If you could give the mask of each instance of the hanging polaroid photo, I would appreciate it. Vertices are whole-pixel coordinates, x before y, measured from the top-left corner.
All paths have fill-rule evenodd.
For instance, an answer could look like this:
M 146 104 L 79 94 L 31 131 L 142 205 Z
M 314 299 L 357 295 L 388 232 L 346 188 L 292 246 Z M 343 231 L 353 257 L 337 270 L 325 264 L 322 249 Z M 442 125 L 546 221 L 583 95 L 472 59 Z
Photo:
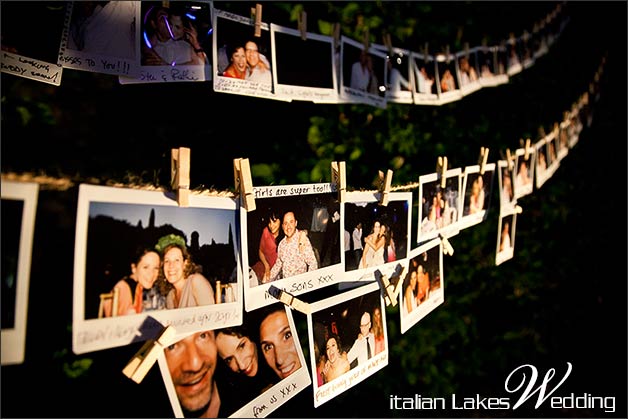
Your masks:
M 507 162 L 506 160 L 498 160 L 497 164 L 499 184 L 500 206 L 500 213 L 509 213 L 513 211 L 517 202 L 515 191 L 514 179 L 515 163 L 514 161 Z
M 547 157 L 546 138 L 545 137 L 537 141 L 535 145 L 536 164 L 535 165 L 535 186 L 538 190 L 547 180 L 552 175 L 548 170 L 547 161 Z
M 57 86 L 60 85 L 63 71 L 63 67 L 57 63 L 63 27 L 66 13 L 64 2 L 3 2 L 2 7 L 2 23 L 1 32 L 2 54 L 0 70 L 5 73 Z
M 437 86 L 435 82 L 436 78 L 436 62 L 434 57 L 428 54 L 412 52 L 410 60 L 415 82 L 414 89 L 414 103 L 418 105 L 439 105 Z
M 526 152 L 525 148 L 517 149 L 515 153 L 515 165 L 516 165 L 514 190 L 515 194 L 515 199 L 518 199 L 524 196 L 531 194 L 533 190 L 533 185 L 535 161 L 536 155 L 534 147 L 530 147 L 528 151 Z
M 180 333 L 242 324 L 242 279 L 237 246 L 237 205 L 233 198 L 190 195 L 188 207 L 179 207 L 172 193 L 134 189 L 128 189 L 82 184 L 79 190 L 76 231 L 74 278 L 73 349 L 76 354 L 129 344 L 133 342 L 150 339 L 166 325 L 171 325 Z
M 380 204 L 380 193 L 355 191 L 346 193 L 346 199 L 343 203 L 344 210 L 343 239 L 343 261 L 345 273 L 342 280 L 346 282 L 364 281 L 374 281 L 373 272 L 378 270 L 383 274 L 390 276 L 400 263 L 407 258 L 409 247 L 411 220 L 412 192 L 392 192 L 388 194 L 388 202 L 386 206 Z
M 214 9 L 213 22 L 213 84 L 214 90 L 218 92 L 273 99 L 290 100 L 275 95 L 273 84 L 273 70 L 272 65 L 274 52 L 272 46 L 269 23 L 260 22 L 259 31 L 259 37 L 255 35 L 256 29 L 255 21 L 249 17 L 245 17 L 221 10 Z
M 245 308 L 249 311 L 271 304 L 277 301 L 268 291 L 271 285 L 281 289 L 293 295 L 297 295 L 338 283 L 341 279 L 343 271 L 341 261 L 341 231 L 342 209 L 337 200 L 338 196 L 331 183 L 315 183 L 311 184 L 254 187 L 256 211 L 249 211 L 242 207 L 240 213 L 241 227 L 242 257 L 245 274 L 248 278 L 244 284 Z
M 477 49 L 478 60 L 480 68 L 479 81 L 482 87 L 490 87 L 508 83 L 509 79 L 504 66 L 503 61 L 500 61 L 500 48 L 497 46 L 482 46 Z
M 371 44 L 372 47 L 387 54 L 386 65 L 387 65 L 386 80 L 386 101 L 395 103 L 413 104 L 414 78 L 411 63 L 411 52 L 408 50 L 394 47 L 389 51 L 385 45 L 377 44 Z
M 2 215 L 1 219 L 2 241 L 2 265 L 1 324 L 1 365 L 19 364 L 24 363 L 27 318 L 28 300 L 31 264 L 32 249 L 39 185 L 35 183 L 2 180 L 1 199 Z
M 557 153 L 559 140 L 558 136 L 560 131 L 556 125 L 549 134 L 545 137 L 545 141 L 547 162 L 547 176 L 550 177 L 554 174 L 560 165 L 560 160 Z
M 101 2 L 73 1 L 67 3 L 65 23 L 57 63 L 65 68 L 116 75 L 121 75 L 135 77 L 139 75 L 139 53 L 137 46 L 140 35 L 140 27 L 137 23 L 141 21 L 140 12 L 140 1 L 115 1 Z
M 457 77 L 462 96 L 468 95 L 478 90 L 482 87 L 479 77 L 478 54 L 479 47 L 478 47 L 455 53 L 457 66 L 456 65 L 457 73 Z
M 436 55 L 436 68 L 437 74 L 436 79 L 438 95 L 439 96 L 438 103 L 443 104 L 449 103 L 461 99 L 463 95 L 460 89 L 460 85 L 458 80 L 456 80 L 457 69 L 456 56 L 449 53 L 440 53 Z
M 565 112 L 565 118 L 559 125 L 559 130 L 557 146 L 557 156 L 560 161 L 569 154 L 569 139 L 570 133 L 569 133 L 571 126 L 571 121 L 569 116 L 569 112 Z
M 466 167 L 463 174 L 464 176 L 463 186 L 464 196 L 462 211 L 459 224 L 461 230 L 484 221 L 487 217 L 490 206 L 490 200 L 492 193 L 493 180 L 495 173 L 495 163 L 487 163 L 484 168 L 484 173 L 481 173 L 481 169 L 480 165 L 470 166 Z
M 460 228 L 458 221 L 460 216 L 461 208 L 461 182 L 462 177 L 460 168 L 448 169 L 445 175 L 446 179 L 444 188 L 442 186 L 440 174 L 436 173 L 419 176 L 419 197 L 418 226 L 417 243 L 421 243 L 437 237 L 441 234 L 447 237 L 457 234 Z
M 290 100 L 311 101 L 315 103 L 338 103 L 337 81 L 334 63 L 335 59 L 334 53 L 333 38 L 327 36 L 306 32 L 304 40 L 300 31 L 271 23 L 271 45 L 274 52 L 272 64 L 275 90 L 277 96 Z
M 514 252 L 516 219 L 517 213 L 515 212 L 508 214 L 501 214 L 499 218 L 498 227 L 497 244 L 495 264 L 497 266 L 504 262 L 513 258 Z
M 444 302 L 444 282 L 442 245 L 440 239 L 434 239 L 412 250 L 410 254 L 409 267 L 403 279 L 403 284 L 399 294 L 401 333 L 404 333 Z
M 384 300 L 381 296 L 379 284 L 371 283 L 311 304 L 311 311 L 307 318 L 314 400 L 314 406 L 318 407 L 356 385 L 388 365 L 388 357 L 389 353 Z
M 386 53 L 371 46 L 367 48 L 361 43 L 343 35 L 341 41 L 340 97 L 355 103 L 362 103 L 382 108 L 386 108 L 386 84 L 387 72 Z
M 140 65 L 138 77 L 119 76 L 120 84 L 153 83 L 182 82 L 201 82 L 211 80 L 210 52 L 212 47 L 212 35 L 211 5 L 210 1 L 176 2 L 148 1 L 141 1 L 141 14 L 140 27 L 141 35 L 137 38 L 136 47 L 140 57 Z

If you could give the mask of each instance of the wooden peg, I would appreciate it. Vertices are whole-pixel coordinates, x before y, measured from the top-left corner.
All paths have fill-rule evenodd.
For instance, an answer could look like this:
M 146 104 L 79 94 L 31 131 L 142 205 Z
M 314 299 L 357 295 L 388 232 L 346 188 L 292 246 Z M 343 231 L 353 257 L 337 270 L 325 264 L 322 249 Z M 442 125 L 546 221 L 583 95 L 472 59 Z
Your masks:
M 525 141 L 524 150 L 524 158 L 527 162 L 529 160 L 530 154 L 532 151 L 531 143 L 531 139 L 529 138 L 528 137 Z
M 512 170 L 513 162 L 514 157 L 511 152 L 510 149 L 506 149 L 506 158 L 507 166 L 508 170 Z
M 234 161 L 234 180 L 236 192 L 240 195 L 241 205 L 249 212 L 255 210 L 256 208 L 249 162 L 249 158 L 236 158 Z
M 441 184 L 441 188 L 445 188 L 446 186 L 446 175 L 448 162 L 447 161 L 447 157 L 445 156 L 439 156 L 437 162 L 437 164 L 436 171 L 441 181 L 440 186 Z
M 390 33 L 384 33 L 383 36 L 383 43 L 385 46 L 388 52 L 388 54 L 391 58 L 392 57 L 393 51 L 393 47 Z
M 166 347 L 170 345 L 176 333 L 174 327 L 168 326 L 162 330 L 157 338 L 148 340 L 134 356 L 125 367 L 123 370 L 123 374 L 137 383 L 141 383 L 145 376 L 156 361 L 159 354 Z
M 443 254 L 453 256 L 454 252 L 454 250 L 447 238 L 441 234 L 439 234 L 441 241 L 443 245 Z
M 365 27 L 365 29 L 363 33 L 363 48 L 367 53 L 370 47 L 370 37 L 369 28 L 367 27 Z
M 379 269 L 374 271 L 374 275 L 380 286 L 383 291 L 384 296 L 384 300 L 387 306 L 393 306 L 393 307 L 397 304 L 397 300 L 396 296 L 394 292 L 395 287 L 390 282 L 387 276 L 383 275 Z
M 190 148 L 181 147 L 176 149 L 171 149 L 171 187 L 176 191 L 177 201 L 180 207 L 189 207 L 189 192 L 190 154 Z
M 334 50 L 338 48 L 340 44 L 340 36 L 341 30 L 340 23 L 336 22 L 333 25 L 332 33 Z
M 300 32 L 302 41 L 303 40 L 307 40 L 307 14 L 305 11 L 301 11 L 298 18 L 298 28 Z
M 518 205 L 516 205 L 514 209 L 516 214 L 521 214 L 522 212 L 522 207 Z
M 251 14 L 253 15 L 254 21 L 254 36 L 257 37 L 261 37 L 262 12 L 262 5 L 258 2 L 255 7 L 256 8 L 251 8 Z
M 480 152 L 479 162 L 480 170 L 479 172 L 481 176 L 482 175 L 484 174 L 486 165 L 488 160 L 489 148 L 487 147 L 481 147 Z
M 311 314 L 311 309 L 309 304 L 303 301 L 298 299 L 291 294 L 271 284 L 268 290 L 269 294 L 291 308 L 296 310 L 307 315 Z
M 379 190 L 380 196 L 379 205 L 387 206 L 389 199 L 389 195 L 391 188 L 392 179 L 393 171 L 389 169 L 384 177 L 383 171 L 378 171 L 379 183 Z
M 423 50 L 424 57 L 424 61 L 427 62 L 427 59 L 429 51 L 428 45 L 429 46 L 428 42 L 425 42 Z
M 338 202 L 345 202 L 346 184 L 346 165 L 344 161 L 339 162 L 333 161 L 331 164 L 331 174 L 332 184 L 334 184 L 338 193 Z
M 448 45 L 446 45 L 445 53 L 446 59 L 446 63 L 449 64 L 451 60 L 450 57 L 450 46 Z

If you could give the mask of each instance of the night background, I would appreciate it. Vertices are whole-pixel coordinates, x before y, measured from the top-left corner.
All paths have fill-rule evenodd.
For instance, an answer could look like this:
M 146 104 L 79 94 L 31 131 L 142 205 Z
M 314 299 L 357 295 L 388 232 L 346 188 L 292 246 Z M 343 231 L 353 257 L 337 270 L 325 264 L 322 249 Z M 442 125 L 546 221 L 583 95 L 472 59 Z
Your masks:
M 517 216 L 514 258 L 495 267 L 498 214 L 493 203 L 486 220 L 449 239 L 456 253 L 444 257 L 445 302 L 402 336 L 398 323 L 399 307 L 386 309 L 390 357 L 387 367 L 315 410 L 311 386 L 274 412 L 271 417 L 626 417 L 627 370 L 626 275 L 626 102 L 627 2 L 561 2 L 570 21 L 547 53 L 503 85 L 483 88 L 456 102 L 437 107 L 389 103 L 385 110 L 365 105 L 286 102 L 213 92 L 212 82 L 121 85 L 115 76 L 65 69 L 60 87 L 2 73 L 1 163 L 3 180 L 23 175 L 65 180 L 40 185 L 34 235 L 28 309 L 25 363 L 2 367 L 2 417 L 165 417 L 173 414 L 157 365 L 139 386 L 121 373 L 141 344 L 74 356 L 71 350 L 73 263 L 78 185 L 83 183 L 170 188 L 170 148 L 191 147 L 191 189 L 233 191 L 233 158 L 250 157 L 254 185 L 289 184 L 330 181 L 330 162 L 346 161 L 348 190 L 374 189 L 378 170 L 394 169 L 393 185 L 405 185 L 434 170 L 438 156 L 447 155 L 450 168 L 476 164 L 480 147 L 490 147 L 489 163 L 500 159 L 500 153 L 518 148 L 520 138 L 539 139 L 539 127 L 549 130 L 588 88 L 604 56 L 604 70 L 598 82 L 599 100 L 589 99 L 593 118 L 554 175 L 539 189 L 517 201 L 524 211 Z M 393 45 L 417 51 L 428 42 L 430 51 L 461 51 L 464 43 L 492 45 L 527 30 L 556 7 L 556 2 L 263 2 L 263 20 L 296 29 L 298 12 L 304 7 L 308 14 L 308 31 L 330 35 L 332 22 L 341 22 L 341 33 L 359 41 L 366 26 L 378 44 L 384 31 L 391 32 Z M 600 408 L 552 409 L 547 401 L 535 410 L 536 395 L 517 410 L 389 410 L 389 396 L 412 397 L 510 397 L 512 406 L 519 395 L 505 393 L 504 382 L 509 373 L 524 363 L 538 367 L 540 380 L 549 368 L 557 369 L 550 388 L 562 377 L 570 361 L 574 371 L 552 396 L 615 396 L 615 413 L 606 413 Z M 249 17 L 252 2 L 215 2 L 214 7 Z M 305 357 L 308 361 L 306 315 L 293 311 Z M 330 296 L 333 286 L 303 296 L 309 303 Z

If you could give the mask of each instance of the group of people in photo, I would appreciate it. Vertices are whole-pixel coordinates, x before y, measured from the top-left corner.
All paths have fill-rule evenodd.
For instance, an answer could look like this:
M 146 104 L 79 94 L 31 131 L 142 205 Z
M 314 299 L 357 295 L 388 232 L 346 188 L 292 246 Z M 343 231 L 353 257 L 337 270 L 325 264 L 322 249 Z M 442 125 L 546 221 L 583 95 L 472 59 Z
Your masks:
M 423 253 L 410 261 L 409 270 L 404 279 L 403 290 L 403 310 L 405 314 L 410 314 L 418 307 L 429 299 L 431 291 L 440 287 L 439 272 L 433 269 L 433 263 L 427 263 L 430 256 L 427 251 Z M 428 262 L 437 262 L 431 260 Z
M 381 219 L 376 219 L 373 223 L 368 235 L 364 236 L 362 222 L 358 222 L 349 234 L 349 230 L 345 230 L 345 260 L 346 270 L 362 269 L 379 266 L 396 260 L 396 248 L 393 230 L 389 223 Z

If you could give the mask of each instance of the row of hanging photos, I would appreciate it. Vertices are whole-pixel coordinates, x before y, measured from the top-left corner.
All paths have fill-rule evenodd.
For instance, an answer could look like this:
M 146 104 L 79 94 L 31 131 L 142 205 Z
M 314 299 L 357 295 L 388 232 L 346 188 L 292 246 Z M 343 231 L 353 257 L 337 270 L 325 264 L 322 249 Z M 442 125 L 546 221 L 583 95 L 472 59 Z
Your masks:
M 215 305 L 168 310 L 181 313 L 172 315 L 156 312 L 146 315 L 88 319 L 85 315 L 85 241 L 79 238 L 87 235 L 85 221 L 95 200 L 134 202 L 136 195 L 142 195 L 141 204 L 172 202 L 173 198 L 151 191 L 81 185 L 77 215 L 77 241 L 75 249 L 75 268 L 73 349 L 77 354 L 146 340 L 145 344 L 123 369 L 123 374 L 139 384 L 157 361 L 176 416 L 183 416 L 186 400 L 178 391 L 176 371 L 166 350 L 175 342 L 205 338 L 206 330 L 252 325 L 265 332 L 271 318 L 286 330 L 296 331 L 291 309 L 307 315 L 311 376 L 296 333 L 290 333 L 289 343 L 294 361 L 290 370 L 283 370 L 271 356 L 265 358 L 267 365 L 277 373 L 268 391 L 243 398 L 228 407 L 229 415 L 246 417 L 267 415 L 312 383 L 314 387 L 314 406 L 317 407 L 359 383 L 388 364 L 388 340 L 386 324 L 386 307 L 400 303 L 401 328 L 404 333 L 444 301 L 444 278 L 442 254 L 453 254 L 453 248 L 447 239 L 455 233 L 444 230 L 428 238 L 406 253 L 406 258 L 366 270 L 369 274 L 354 277 L 359 284 L 333 281 L 335 275 L 347 275 L 343 268 L 338 274 L 322 267 L 309 279 L 291 282 L 292 288 L 281 282 L 269 283 L 261 295 L 263 303 L 251 310 L 242 311 L 241 293 L 250 287 L 240 286 L 233 301 L 223 300 L 218 291 Z M 17 316 L 14 329 L 2 331 L 2 360 L 21 350 L 21 361 L 23 357 L 30 257 L 35 214 L 37 185 L 3 182 L 3 209 L 11 210 L 5 199 L 23 200 L 22 231 L 30 230 L 19 243 L 16 300 Z M 590 92 L 598 99 L 597 82 L 603 69 L 603 60 L 593 83 L 552 130 L 534 145 L 528 138 L 514 154 L 506 149 L 505 158 L 494 164 L 487 163 L 489 150 L 482 147 L 477 167 L 466 168 L 484 175 L 486 170 L 504 168 L 514 180 L 518 171 L 516 163 L 544 153 L 549 158 L 552 143 L 559 152 L 562 133 L 570 135 L 567 148 L 556 156 L 555 164 L 576 144 L 582 125 L 580 118 L 587 118 L 587 126 L 591 123 L 591 113 L 586 114 Z M 392 187 L 392 171 L 380 172 L 380 186 L 376 192 L 347 192 L 345 162 L 332 162 L 332 188 L 322 190 L 334 192 L 336 202 L 361 206 L 364 198 L 373 208 L 384 211 L 412 198 L 397 190 L 419 187 L 419 195 L 424 178 L 445 189 L 452 177 L 460 178 L 461 169 L 449 169 L 446 156 L 438 157 L 436 174 L 420 176 L 419 184 Z M 365 320 L 381 324 L 381 341 L 373 345 L 373 356 L 364 359 L 358 353 L 362 340 L 342 346 L 357 364 L 346 362 L 344 371 L 333 377 L 319 361 L 325 357 L 325 346 L 320 344 L 320 339 L 340 341 L 352 340 Z M 177 203 L 173 207 L 193 208 L 208 201 L 213 207 L 235 212 L 235 202 L 217 205 L 213 198 L 190 192 L 190 150 L 186 148 L 172 149 L 171 162 L 172 185 Z M 241 221 L 255 210 L 261 194 L 293 188 L 316 188 L 318 184 L 253 188 L 248 159 L 234 159 L 234 180 L 241 207 Z M 309 303 L 297 295 L 307 293 L 307 286 L 294 291 L 294 285 L 331 281 L 325 285 L 337 284 L 341 293 L 323 300 Z M 515 203 L 521 192 L 507 205 L 500 202 L 500 225 L 505 218 L 512 223 L 511 235 L 514 248 L 515 216 L 522 211 Z M 241 258 L 236 257 L 238 282 L 242 283 L 246 261 L 243 241 L 239 251 Z M 80 197 L 90 190 L 100 197 L 91 202 Z M 233 384 L 226 373 L 217 379 Z M 301 201 L 308 196 L 297 192 L 295 197 Z M 547 178 L 540 180 L 537 171 L 537 189 Z M 501 198 L 503 181 L 499 175 Z M 498 246 L 502 240 L 498 226 Z M 357 202 L 351 195 L 361 195 Z M 416 287 L 412 283 L 416 271 Z M 477 222 L 484 221 L 485 214 Z
M 470 49 L 467 43 L 463 50 L 452 54 L 447 46 L 441 53 L 432 53 L 426 43 L 419 52 L 393 46 L 389 33 L 383 35 L 383 44 L 371 44 L 368 27 L 361 42 L 340 35 L 340 24 L 334 24 L 332 37 L 307 32 L 307 14 L 303 11 L 298 18 L 299 30 L 262 22 L 262 4 L 251 9 L 252 17 L 246 17 L 215 9 L 212 2 L 192 2 L 186 10 L 190 25 L 195 25 L 198 38 L 194 42 L 195 58 L 181 63 L 184 59 L 167 50 L 162 55 L 171 54 L 158 65 L 148 61 L 154 52 L 166 50 L 150 34 L 150 18 L 160 12 L 159 4 L 169 10 L 170 2 L 130 2 L 106 4 L 98 13 L 117 17 L 109 21 L 121 25 L 101 28 L 108 31 L 100 36 L 120 41 L 126 25 L 139 20 L 134 36 L 127 40 L 129 53 L 123 54 L 115 41 L 90 48 L 84 40 L 74 38 L 85 32 L 76 23 L 74 2 L 69 2 L 65 13 L 59 50 L 53 52 L 57 59 L 55 64 L 20 55 L 18 47 L 15 54 L 3 53 L 3 72 L 60 86 L 63 68 L 117 75 L 121 83 L 147 83 L 213 81 L 214 91 L 289 101 L 304 100 L 320 103 L 363 103 L 385 108 L 387 102 L 438 105 L 457 100 L 483 87 L 507 83 L 509 78 L 532 65 L 536 59 L 544 55 L 559 36 L 568 20 L 563 14 L 562 3 L 518 38 L 511 34 L 509 38 L 494 46 L 481 45 Z M 240 78 L 224 76 L 231 59 L 231 48 L 244 48 L 247 43 L 259 52 L 260 64 Z M 360 71 L 353 68 L 365 52 Z M 372 70 L 366 71 L 367 61 L 372 62 Z M 195 59 L 205 65 L 192 65 Z M 310 70 L 306 75 L 303 68 Z

